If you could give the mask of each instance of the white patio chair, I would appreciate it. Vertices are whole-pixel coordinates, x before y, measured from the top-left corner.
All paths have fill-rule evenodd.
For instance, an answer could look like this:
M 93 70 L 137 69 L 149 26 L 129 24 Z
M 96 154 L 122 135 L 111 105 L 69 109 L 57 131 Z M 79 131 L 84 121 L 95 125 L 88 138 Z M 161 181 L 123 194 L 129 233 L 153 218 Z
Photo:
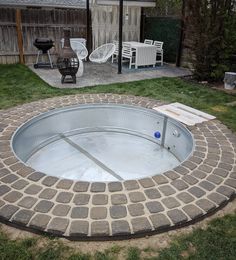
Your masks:
M 153 40 L 147 39 L 145 39 L 144 42 L 146 44 L 152 45 L 153 44 Z
M 163 44 L 165 43 L 158 41 L 154 41 L 153 45 L 157 47 L 156 52 L 156 63 L 161 63 L 161 66 L 163 66 L 163 52 L 164 54 L 163 48 Z
M 101 46 L 96 49 L 90 54 L 89 59 L 91 62 L 100 63 L 105 63 L 114 53 L 116 48 L 115 44 L 112 43 L 108 43 Z
M 119 42 L 117 41 L 113 41 L 113 44 L 114 42 L 116 49 L 115 47 L 115 51 L 112 56 L 112 64 L 116 58 L 116 60 L 117 60 L 119 52 Z
M 131 44 L 127 43 L 123 43 L 122 54 L 122 59 L 125 58 L 125 59 L 129 59 L 129 69 L 131 69 L 131 66 L 134 65 L 135 65 L 136 53 L 135 49 L 134 51 L 133 49 L 132 51 Z

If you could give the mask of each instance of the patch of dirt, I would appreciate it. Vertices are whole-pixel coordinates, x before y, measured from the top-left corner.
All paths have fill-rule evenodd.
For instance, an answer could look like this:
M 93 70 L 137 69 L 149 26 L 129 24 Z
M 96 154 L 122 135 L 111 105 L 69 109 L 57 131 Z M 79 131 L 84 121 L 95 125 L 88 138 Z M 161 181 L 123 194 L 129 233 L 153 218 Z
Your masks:
M 180 235 L 184 235 L 188 234 L 197 228 L 201 228 L 205 229 L 209 221 L 218 217 L 222 217 L 228 214 L 236 213 L 236 199 L 227 204 L 226 206 L 218 211 L 213 215 L 208 217 L 203 220 L 192 225 L 187 226 L 179 229 L 170 231 L 141 238 L 136 238 L 127 240 L 117 241 L 70 241 L 64 238 L 57 239 L 66 246 L 68 246 L 80 252 L 93 254 L 97 251 L 103 251 L 111 248 L 115 246 L 122 247 L 121 254 L 126 251 L 128 247 L 136 247 L 141 250 L 145 250 L 151 249 L 155 251 L 159 249 L 166 248 L 175 237 Z M 4 232 L 8 234 L 10 238 L 15 240 L 36 237 L 40 239 L 39 243 L 44 243 L 48 238 L 22 230 L 3 224 L 2 223 L 1 228 Z

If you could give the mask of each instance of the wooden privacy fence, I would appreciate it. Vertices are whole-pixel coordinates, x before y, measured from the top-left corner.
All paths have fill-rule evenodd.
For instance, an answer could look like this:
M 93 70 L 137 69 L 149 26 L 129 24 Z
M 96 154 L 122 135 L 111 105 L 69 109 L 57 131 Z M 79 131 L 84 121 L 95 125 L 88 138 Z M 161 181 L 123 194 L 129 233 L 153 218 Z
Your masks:
M 50 37 L 55 43 L 55 47 L 50 50 L 53 59 L 55 60 L 61 49 L 61 38 L 63 38 L 63 28 L 67 27 L 71 28 L 71 37 L 82 38 L 86 38 L 86 9 L 50 9 L 30 8 L 21 10 L 21 26 L 23 41 L 24 60 L 27 64 L 34 63 L 36 59 L 37 49 L 33 45 L 34 40 L 39 37 Z M 4 64 L 11 63 L 15 63 L 19 62 L 19 51 L 16 21 L 16 9 L 12 8 L 0 8 L 0 63 Z

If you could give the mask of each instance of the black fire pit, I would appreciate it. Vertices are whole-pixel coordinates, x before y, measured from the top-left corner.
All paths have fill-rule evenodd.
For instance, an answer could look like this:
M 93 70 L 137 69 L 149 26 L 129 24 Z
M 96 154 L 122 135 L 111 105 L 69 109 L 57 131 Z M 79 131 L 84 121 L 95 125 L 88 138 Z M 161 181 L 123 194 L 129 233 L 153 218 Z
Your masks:
M 61 79 L 61 83 L 76 83 L 76 74 L 78 70 L 79 66 L 79 61 L 77 55 L 73 50 L 71 47 L 70 42 L 70 30 L 68 29 L 64 29 L 64 46 L 57 61 L 57 66 L 62 76 Z M 67 75 L 68 76 L 72 77 L 70 79 L 66 79 Z
M 53 66 L 49 50 L 53 47 L 54 41 L 53 43 L 52 39 L 46 38 L 37 38 L 36 40 L 35 38 L 34 44 L 33 42 L 34 46 L 38 49 L 38 52 L 36 62 L 34 65 L 35 68 L 49 66 L 52 68 L 53 68 Z M 50 63 L 43 62 L 39 62 L 39 56 L 45 54 L 47 54 L 49 62 Z

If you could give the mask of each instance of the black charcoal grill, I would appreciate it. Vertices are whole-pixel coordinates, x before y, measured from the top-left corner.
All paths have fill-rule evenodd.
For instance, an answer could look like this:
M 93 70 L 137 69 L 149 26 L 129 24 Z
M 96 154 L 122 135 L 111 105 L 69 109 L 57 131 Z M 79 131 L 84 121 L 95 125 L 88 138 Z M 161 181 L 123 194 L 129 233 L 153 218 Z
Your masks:
M 54 42 L 49 38 L 36 38 L 33 44 L 38 50 L 38 52 L 36 62 L 34 65 L 35 68 L 44 67 L 48 67 L 49 65 L 52 69 L 53 67 L 52 61 L 49 50 L 53 47 Z M 48 63 L 44 62 L 39 62 L 39 59 L 40 55 L 44 55 L 45 53 L 48 57 L 49 62 Z

